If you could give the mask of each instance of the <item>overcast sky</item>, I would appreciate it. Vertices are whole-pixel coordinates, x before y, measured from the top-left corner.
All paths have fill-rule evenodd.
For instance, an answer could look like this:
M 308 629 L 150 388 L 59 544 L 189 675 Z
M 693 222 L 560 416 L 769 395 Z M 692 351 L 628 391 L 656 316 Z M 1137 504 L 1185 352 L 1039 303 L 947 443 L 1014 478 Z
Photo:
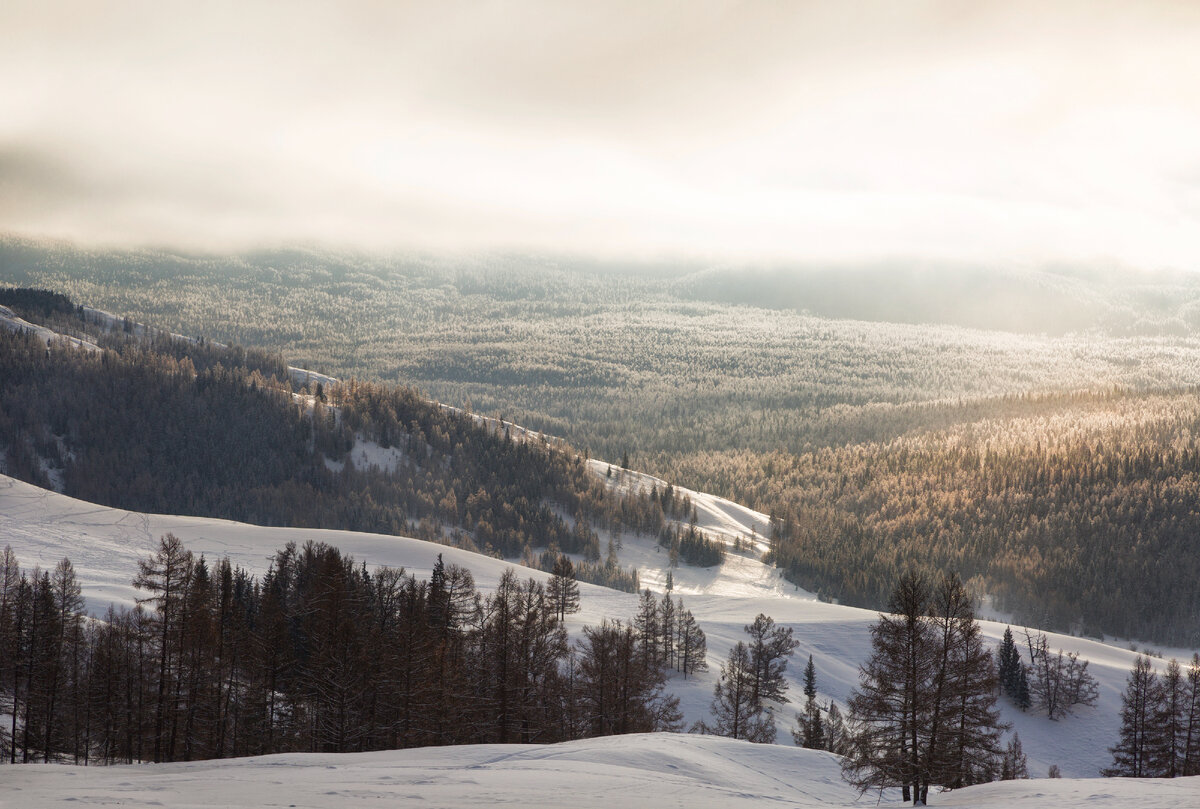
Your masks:
M 1029 265 L 1061 261 L 1200 268 L 1200 2 L 827 2 L 426 2 L 249 3 L 4 0 L 0 11 L 0 231 L 107 244 L 151 244 L 220 250 L 297 242 L 443 250 L 526 249 L 601 255 L 781 258 L 805 262 L 905 259 Z

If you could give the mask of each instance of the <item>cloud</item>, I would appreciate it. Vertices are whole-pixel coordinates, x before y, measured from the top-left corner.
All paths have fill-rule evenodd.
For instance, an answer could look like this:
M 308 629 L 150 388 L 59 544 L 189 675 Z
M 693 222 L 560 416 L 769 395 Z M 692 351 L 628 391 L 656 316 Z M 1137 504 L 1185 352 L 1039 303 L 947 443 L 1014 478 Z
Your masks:
M 408 246 L 446 250 L 521 248 L 607 255 L 778 257 L 808 261 L 899 258 L 1009 262 L 1116 260 L 1135 266 L 1200 267 L 1200 11 L 1191 3 L 745 3 L 413 3 L 13 3 L 0 8 L 0 28 L 13 33 L 0 61 L 0 229 L 94 241 L 224 248 L 304 240 L 372 247 Z

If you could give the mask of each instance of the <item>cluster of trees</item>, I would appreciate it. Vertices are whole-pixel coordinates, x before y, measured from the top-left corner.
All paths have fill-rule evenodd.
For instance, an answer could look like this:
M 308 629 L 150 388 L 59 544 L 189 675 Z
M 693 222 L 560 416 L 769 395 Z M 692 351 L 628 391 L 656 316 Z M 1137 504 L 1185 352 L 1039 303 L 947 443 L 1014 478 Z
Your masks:
M 706 636 L 691 611 L 686 609 L 681 598 L 673 599 L 668 591 L 658 601 L 648 589 L 641 593 L 638 612 L 633 624 L 638 643 L 638 653 L 646 665 L 666 667 L 682 673 L 685 679 L 696 672 L 707 670 L 706 654 L 707 648 Z
M 722 666 L 710 708 L 714 719 L 711 725 L 701 720 L 693 727 L 692 731 L 763 743 L 774 743 L 777 733 L 775 717 L 779 706 L 789 701 L 786 693 L 788 685 L 784 677 L 788 660 L 798 644 L 790 627 L 777 626 L 770 617 L 760 613 L 753 623 L 744 627 L 750 638 L 749 642 L 739 641 L 731 649 L 727 660 Z
M 694 671 L 702 661 L 704 637 L 680 603 L 662 602 L 671 616 L 650 627 L 615 620 L 584 629 L 581 641 L 570 643 L 561 619 L 578 607 L 578 592 L 565 565 L 546 585 L 506 570 L 493 593 L 480 595 L 468 570 L 439 560 L 427 580 L 390 567 L 370 571 L 326 544 L 289 545 L 274 555 L 269 571 L 259 579 L 223 560 L 211 566 L 168 533 L 152 556 L 141 561 L 134 583 L 146 594 L 135 609 L 110 609 L 103 620 L 84 620 L 78 584 L 67 559 L 52 572 L 21 570 L 9 548 L 0 559 L 0 697 L 11 709 L 11 723 L 0 731 L 0 749 L 6 761 L 130 762 L 184 760 L 293 751 L 339 752 L 460 743 L 547 742 L 597 735 L 677 729 L 680 722 L 677 700 L 662 691 L 671 665 Z M 664 633 L 672 637 L 671 652 L 662 646 Z
M 1200 655 L 1194 655 L 1186 675 L 1177 660 L 1170 660 L 1163 673 L 1156 672 L 1147 656 L 1138 657 L 1128 678 L 1122 702 L 1120 735 L 1117 745 L 1110 749 L 1114 758 L 1113 765 L 1101 773 L 1107 776 L 1150 777 L 1175 777 L 1200 775 Z
M 985 648 L 969 595 L 959 579 L 949 574 L 935 584 L 916 572 L 902 575 L 889 601 L 889 614 L 883 614 L 871 631 L 872 657 L 861 667 L 860 684 L 848 700 L 850 733 L 844 747 L 843 776 L 861 790 L 901 787 L 904 800 L 925 805 L 931 786 L 954 788 L 996 779 L 1001 773 L 1006 756 L 1001 745 L 1003 726 L 996 705 L 997 676 L 990 652 Z
M 726 551 L 723 543 L 709 538 L 692 523 L 685 528 L 675 522 L 664 527 L 659 535 L 658 544 L 668 551 L 671 568 L 677 566 L 680 560 L 694 566 L 709 567 L 720 565 L 725 559 Z
M 1070 715 L 1080 706 L 1095 706 L 1099 691 L 1097 680 L 1088 672 L 1088 661 L 1079 659 L 1078 653 L 1059 650 L 1053 654 L 1049 651 L 1047 636 L 1043 633 L 1030 634 L 1026 629 L 1025 636 L 1030 662 L 1024 663 L 1010 627 L 1006 630 L 998 649 L 998 681 L 1001 692 L 1009 697 L 1017 708 L 1023 711 L 1030 709 L 1044 711 L 1049 719 L 1054 720 Z
M 820 706 L 817 700 L 816 673 L 811 654 L 804 672 L 804 684 L 805 704 L 803 712 L 797 714 L 797 726 L 792 732 L 793 741 L 799 748 L 827 750 L 843 756 L 847 750 L 847 731 L 841 711 L 835 702 L 829 701 L 826 706 Z

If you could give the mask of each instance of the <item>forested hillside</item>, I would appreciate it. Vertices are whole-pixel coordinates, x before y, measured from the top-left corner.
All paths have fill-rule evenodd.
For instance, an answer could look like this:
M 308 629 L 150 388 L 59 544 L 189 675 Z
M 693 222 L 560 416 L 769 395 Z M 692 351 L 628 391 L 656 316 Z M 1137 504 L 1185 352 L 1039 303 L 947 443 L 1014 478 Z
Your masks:
M 1153 639 L 1187 647 L 1200 643 L 1200 450 L 1200 399 L 1195 391 L 1164 394 L 1118 392 L 1037 398 L 1012 403 L 1011 416 L 984 420 L 946 430 L 917 431 L 889 442 L 866 442 L 802 454 L 740 452 L 689 455 L 679 462 L 677 477 L 707 479 L 748 503 L 769 504 L 774 516 L 772 558 L 792 580 L 826 597 L 861 606 L 877 606 L 905 569 L 956 570 L 980 594 L 995 596 L 995 606 L 1028 624 L 1086 633 Z
M 662 504 L 646 495 L 611 493 L 587 471 L 584 460 L 569 450 L 537 440 L 517 440 L 460 412 L 431 403 L 413 389 L 352 381 L 295 395 L 284 360 L 275 353 L 157 335 L 140 337 L 76 319 L 72 325 L 81 333 L 91 332 L 102 350 L 88 351 L 0 328 L 0 444 L 8 474 L 93 502 L 149 512 L 205 515 L 269 525 L 334 528 L 413 535 L 514 557 L 524 555 L 552 566 L 557 550 L 583 555 L 580 577 L 635 590 L 636 574 L 603 563 L 596 528 L 610 527 L 657 534 L 665 527 Z M 399 450 L 404 461 L 386 469 L 357 466 L 347 456 L 357 440 Z M 9 295 L 8 301 L 31 319 L 39 312 Z M 59 305 L 58 317 L 70 319 L 73 306 Z
M 822 318 L 803 313 L 810 292 L 853 299 L 853 279 L 815 278 L 787 286 L 788 273 L 770 270 L 734 289 L 731 270 L 595 267 L 528 257 L 439 261 L 413 255 L 387 258 L 295 251 L 224 257 L 171 255 L 151 252 L 87 253 L 63 247 L 8 243 L 0 254 L 11 274 L 171 330 L 286 351 L 299 365 L 419 385 L 432 397 L 556 435 L 599 458 L 629 458 L 631 466 L 692 489 L 726 497 L 778 518 L 775 558 L 794 582 L 827 598 L 880 608 L 889 584 L 905 565 L 953 570 L 1018 618 L 1055 628 L 1182 644 L 1200 643 L 1200 592 L 1195 531 L 1194 394 L 1200 384 L 1200 342 L 1195 335 L 1195 284 L 1184 276 L 1091 276 L 1046 271 L 1033 288 L 1053 291 L 1053 305 L 1075 313 L 1050 333 L 989 331 L 937 325 Z M 1010 275 L 971 274 L 963 284 L 995 291 Z M 907 274 L 904 288 L 919 291 L 920 274 Z M 735 298 L 775 308 L 730 305 Z

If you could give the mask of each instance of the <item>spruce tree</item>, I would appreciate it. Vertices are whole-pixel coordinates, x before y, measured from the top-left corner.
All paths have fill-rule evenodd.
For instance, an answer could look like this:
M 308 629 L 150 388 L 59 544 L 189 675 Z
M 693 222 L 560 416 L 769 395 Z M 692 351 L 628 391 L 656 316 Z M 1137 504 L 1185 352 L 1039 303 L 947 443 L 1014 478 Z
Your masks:
M 804 674 L 804 693 L 806 698 L 805 709 L 799 721 L 802 732 L 799 743 L 805 748 L 812 749 L 826 749 L 826 742 L 825 733 L 817 700 L 815 669 L 812 657 L 810 653 Z
M 1005 633 L 997 651 L 998 678 L 1002 692 L 1011 699 L 1020 710 L 1025 711 L 1030 707 L 1031 700 L 1027 672 L 1017 647 L 1010 627 L 1006 627 Z

